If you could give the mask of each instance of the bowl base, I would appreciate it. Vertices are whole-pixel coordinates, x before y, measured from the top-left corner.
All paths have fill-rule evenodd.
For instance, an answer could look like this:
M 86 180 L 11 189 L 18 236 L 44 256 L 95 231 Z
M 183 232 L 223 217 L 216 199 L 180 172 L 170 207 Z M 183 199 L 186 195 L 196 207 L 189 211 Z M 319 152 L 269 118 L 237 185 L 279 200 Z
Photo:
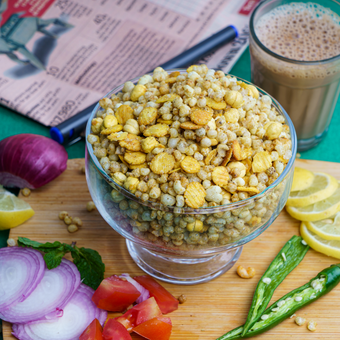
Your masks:
M 133 242 L 126 240 L 128 250 L 132 258 L 139 267 L 148 274 L 160 280 L 170 283 L 184 285 L 192 285 L 207 282 L 219 276 L 232 268 L 241 255 L 242 247 L 235 248 L 221 253 L 220 254 L 199 258 L 185 258 L 170 256 L 169 255 L 165 256 L 155 252 L 148 250 Z

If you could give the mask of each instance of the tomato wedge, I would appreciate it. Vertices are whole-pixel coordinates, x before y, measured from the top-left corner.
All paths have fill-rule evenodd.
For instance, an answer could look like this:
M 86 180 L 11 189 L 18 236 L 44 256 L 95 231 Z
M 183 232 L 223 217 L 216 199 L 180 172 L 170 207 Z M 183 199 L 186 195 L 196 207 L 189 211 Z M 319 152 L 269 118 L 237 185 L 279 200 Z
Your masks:
M 161 310 L 163 314 L 167 314 L 178 309 L 178 305 L 179 303 L 177 299 L 171 294 L 167 290 L 151 277 L 147 275 L 137 276 L 132 278 L 142 286 L 149 291 L 151 297 L 154 297 Z
M 92 301 L 96 304 L 97 307 L 108 311 L 119 312 L 123 311 L 129 306 L 136 301 L 140 294 L 140 293 L 132 284 L 127 281 L 122 279 L 115 275 L 110 277 L 103 280 L 95 292 L 92 297 Z
M 154 318 L 143 323 L 134 328 L 133 331 L 134 332 L 150 340 L 168 340 L 170 337 L 172 328 L 172 324 L 170 318 L 166 317 L 159 316 L 159 317 Z
M 109 319 L 105 325 L 104 328 L 102 338 L 104 340 L 132 340 L 132 339 L 129 333 L 123 325 L 115 320 L 116 319 Z
M 162 313 L 158 305 L 153 297 L 148 299 L 130 309 L 126 313 L 121 316 L 115 319 L 120 323 L 130 332 L 134 329 L 133 328 L 147 321 L 159 316 L 162 316 Z
M 94 319 L 81 335 L 79 338 L 79 340 L 102 340 L 102 327 L 97 319 Z

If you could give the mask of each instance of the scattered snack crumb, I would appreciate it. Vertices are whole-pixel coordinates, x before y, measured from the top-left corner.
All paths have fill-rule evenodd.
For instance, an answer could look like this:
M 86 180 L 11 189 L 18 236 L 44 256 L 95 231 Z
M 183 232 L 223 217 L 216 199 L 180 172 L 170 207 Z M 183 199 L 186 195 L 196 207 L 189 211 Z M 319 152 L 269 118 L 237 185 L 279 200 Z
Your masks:
M 28 188 L 23 188 L 21 191 L 22 195 L 26 197 L 30 196 L 31 192 L 32 191 Z
M 69 231 L 67 232 L 73 233 L 77 231 L 78 229 L 77 225 L 73 224 L 70 224 L 67 229 Z
M 10 247 L 16 246 L 16 242 L 13 238 L 9 238 L 8 240 L 7 238 L 7 245 Z
M 294 318 L 296 319 L 294 320 L 297 325 L 300 326 L 304 325 L 306 321 L 307 320 L 303 318 L 298 316 L 299 317 Z
M 72 217 L 71 217 L 67 215 L 66 217 L 65 215 L 64 222 L 66 225 L 70 225 L 72 222 Z
M 64 220 L 67 215 L 68 217 L 68 212 L 66 211 L 61 211 L 59 214 L 59 218 L 60 220 Z
M 187 301 L 187 297 L 185 295 L 181 294 L 178 298 L 179 303 L 182 304 L 186 302 Z
M 290 319 L 294 318 L 296 315 L 297 314 L 294 314 L 290 316 Z
M 74 217 L 73 219 L 72 217 L 72 222 L 79 227 L 81 227 L 83 224 L 82 220 L 78 217 Z
M 242 278 L 249 279 L 255 276 L 255 269 L 251 267 L 248 267 L 247 270 L 242 266 L 240 264 L 237 269 L 237 274 Z
M 89 201 L 86 206 L 87 211 L 91 212 L 92 211 L 96 209 L 95 205 L 93 201 Z
M 307 329 L 312 332 L 315 332 L 316 330 L 317 323 L 315 321 L 311 320 L 312 321 L 309 321 L 307 325 Z
M 85 166 L 83 166 L 85 165 L 81 166 L 80 171 L 82 174 L 85 174 Z

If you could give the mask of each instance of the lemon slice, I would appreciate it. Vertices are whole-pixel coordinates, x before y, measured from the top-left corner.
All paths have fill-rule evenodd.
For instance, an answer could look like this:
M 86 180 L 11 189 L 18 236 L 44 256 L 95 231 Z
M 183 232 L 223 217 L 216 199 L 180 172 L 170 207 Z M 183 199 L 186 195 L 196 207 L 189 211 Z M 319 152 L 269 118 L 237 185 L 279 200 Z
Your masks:
M 286 210 L 291 216 L 301 221 L 312 221 L 310 222 L 326 219 L 340 211 L 340 188 L 339 185 L 333 195 L 325 199 L 310 205 L 303 207 L 298 207 L 286 206 Z
M 312 222 L 305 222 L 306 226 L 309 230 L 317 235 L 322 238 L 328 240 L 339 240 L 340 242 L 340 213 L 339 211 L 336 215 L 324 220 Z
M 291 191 L 299 191 L 304 190 L 308 188 L 312 185 L 315 176 L 314 173 L 308 170 L 302 168 L 296 167 L 295 166 L 293 180 Z
M 312 248 L 317 251 L 326 255 L 334 257 L 340 259 L 340 241 L 336 240 L 325 240 L 314 233 L 308 229 L 305 223 L 306 222 L 302 222 L 300 227 L 300 231 L 301 235 L 306 243 Z
M 4 190 L 2 186 L 0 186 L 0 230 L 4 230 L 12 228 L 17 226 L 23 223 L 27 220 L 34 215 L 34 212 L 30 205 L 24 201 L 18 198 L 14 195 L 8 191 Z
M 311 186 L 304 190 L 291 192 L 289 197 L 287 201 L 287 206 L 300 207 L 304 207 L 327 198 L 331 196 L 336 190 L 338 186 L 337 180 L 332 176 L 325 173 L 315 173 L 315 177 Z

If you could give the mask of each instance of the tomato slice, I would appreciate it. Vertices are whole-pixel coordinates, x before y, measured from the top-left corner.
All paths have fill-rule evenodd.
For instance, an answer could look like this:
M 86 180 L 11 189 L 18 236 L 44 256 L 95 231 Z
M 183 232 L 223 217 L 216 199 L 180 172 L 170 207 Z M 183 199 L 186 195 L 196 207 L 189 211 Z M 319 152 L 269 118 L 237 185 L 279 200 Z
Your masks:
M 81 335 L 79 338 L 79 340 L 102 340 L 102 327 L 97 319 L 94 319 Z
M 140 293 L 132 284 L 127 281 L 122 279 L 115 275 L 110 277 L 103 280 L 95 292 L 92 297 L 92 301 L 96 304 L 97 307 L 108 311 L 119 312 L 123 311 L 129 306 L 136 301 L 140 294 Z
M 172 324 L 170 318 L 161 316 L 154 318 L 143 323 L 134 328 L 133 331 L 134 332 L 150 340 L 166 340 L 170 339 L 171 332 L 172 328 Z
M 116 319 L 109 319 L 105 325 L 104 328 L 103 332 L 102 337 L 103 340 L 132 340 L 132 339 L 129 333 L 123 325 L 115 320 Z
M 163 314 L 167 314 L 178 309 L 178 305 L 179 303 L 177 299 L 171 294 L 167 290 L 151 277 L 147 275 L 137 276 L 133 278 L 136 281 L 142 286 L 150 292 L 150 297 L 154 297 L 161 310 Z
M 119 322 L 130 332 L 134 329 L 133 328 L 144 322 L 145 322 L 159 316 L 162 316 L 162 313 L 158 305 L 153 297 L 148 299 L 130 309 L 126 313 L 121 316 L 115 319 Z

